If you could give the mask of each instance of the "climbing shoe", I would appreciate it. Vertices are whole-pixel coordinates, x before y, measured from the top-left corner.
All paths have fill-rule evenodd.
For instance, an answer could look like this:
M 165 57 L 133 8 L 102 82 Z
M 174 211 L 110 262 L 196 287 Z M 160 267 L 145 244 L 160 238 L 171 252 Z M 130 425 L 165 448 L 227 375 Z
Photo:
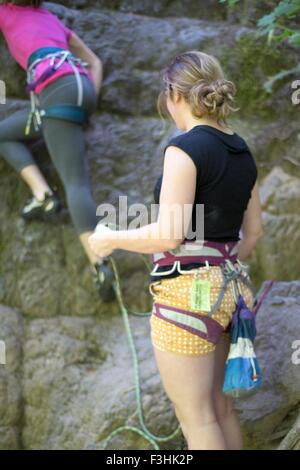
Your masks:
M 27 220 L 40 219 L 44 220 L 52 217 L 56 213 L 60 211 L 61 205 L 59 200 L 55 194 L 46 193 L 43 201 L 39 201 L 36 197 L 32 197 L 26 204 L 23 208 L 21 212 L 22 217 Z
M 102 263 L 97 263 L 93 265 L 94 273 L 94 281 L 98 289 L 100 296 L 104 302 L 109 302 L 115 299 L 116 297 L 113 285 L 114 279 L 114 274 L 112 270 L 109 265 L 109 259 L 104 259 Z

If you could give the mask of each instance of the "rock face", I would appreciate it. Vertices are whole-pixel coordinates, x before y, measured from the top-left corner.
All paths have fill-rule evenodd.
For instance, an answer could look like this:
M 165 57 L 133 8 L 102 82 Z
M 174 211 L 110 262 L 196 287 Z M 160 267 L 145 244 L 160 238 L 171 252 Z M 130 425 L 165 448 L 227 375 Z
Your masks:
M 264 385 L 261 391 L 252 396 L 237 402 L 238 408 L 241 412 L 241 417 L 245 425 L 245 429 L 250 449 L 254 445 L 260 448 L 270 449 L 276 446 L 292 425 L 299 412 L 300 364 L 300 330 L 299 326 L 300 286 L 300 281 L 280 282 L 274 284 L 257 315 L 257 327 L 258 333 L 256 341 L 257 356 L 261 366 L 264 377 Z
M 256 252 L 256 257 L 258 255 L 262 278 L 268 276 L 275 279 L 292 280 L 293 273 L 297 273 L 300 260 L 299 248 L 300 240 L 300 216 L 298 211 L 300 196 L 300 179 L 286 173 L 279 167 L 274 167 L 262 182 L 261 187 L 261 199 L 263 212 L 265 231 L 265 235 Z
M 105 72 L 104 83 L 97 113 L 93 116 L 86 133 L 87 153 L 92 189 L 97 205 L 105 201 L 117 205 L 119 195 L 128 196 L 128 204 L 136 202 L 151 203 L 154 182 L 162 169 L 164 143 L 175 130 L 170 123 L 162 123 L 155 112 L 155 99 L 161 88 L 161 71 L 178 52 L 191 49 L 200 49 L 217 55 L 242 92 L 238 98 L 243 106 L 232 122 L 234 127 L 249 143 L 258 164 L 266 235 L 250 258 L 251 270 L 257 288 L 269 277 L 277 280 L 268 301 L 259 312 L 259 334 L 257 349 L 262 361 L 271 362 L 275 341 L 280 338 L 282 321 L 286 321 L 292 335 L 300 337 L 296 320 L 299 291 L 298 277 L 300 272 L 297 246 L 299 246 L 299 133 L 294 109 L 285 87 L 275 90 L 272 100 L 259 89 L 266 78 L 281 69 L 281 64 L 288 60 L 284 52 L 267 50 L 252 43 L 251 35 L 252 20 L 266 10 L 273 2 L 247 2 L 249 15 L 230 12 L 216 1 L 200 2 L 118 0 L 113 2 L 78 0 L 61 4 L 45 3 L 48 8 L 59 16 L 103 59 Z M 104 438 L 118 425 L 138 425 L 135 399 L 132 362 L 118 303 L 103 304 L 97 294 L 84 256 L 66 211 L 56 223 L 26 223 L 17 215 L 29 193 L 26 187 L 4 160 L 0 158 L 0 304 L 0 339 L 7 341 L 7 365 L 0 367 L 0 448 L 53 449 L 84 449 L 93 445 L 101 447 Z M 284 433 L 288 419 L 292 420 L 297 401 L 297 389 L 291 378 L 298 373 L 289 362 L 292 353 L 286 342 L 282 347 L 282 363 L 273 362 L 263 392 L 247 402 L 239 403 L 249 447 L 263 447 L 269 432 Z M 178 424 L 162 388 L 150 343 L 148 319 L 132 317 L 131 321 L 140 362 L 141 382 L 146 423 L 154 434 L 169 434 Z M 135 311 L 151 311 L 148 289 L 148 274 L 141 257 L 118 251 L 114 256 L 117 261 L 126 301 Z M 0 47 L 2 69 L 0 78 L 7 82 L 8 98 L 6 106 L 0 105 L 1 118 L 27 106 L 23 72 L 15 65 L 2 40 Z M 30 143 L 37 161 L 50 182 L 64 202 L 63 190 L 42 142 Z M 136 434 L 126 432 L 111 440 L 111 448 L 138 449 L 152 446 Z M 182 442 L 179 436 L 160 447 L 178 449 Z M 273 398 L 270 410 L 263 406 L 264 396 Z M 277 365 L 281 372 L 276 379 Z M 285 121 L 285 114 L 289 115 L 288 125 Z M 284 364 L 290 367 L 283 373 Z
M 16 449 L 20 447 L 21 437 L 21 423 L 23 411 L 22 406 L 22 367 L 23 361 L 22 352 L 24 329 L 22 315 L 16 310 L 6 307 L 0 305 L 0 340 L 5 346 L 5 354 L 0 363 L 0 448 L 10 450 Z
M 26 332 L 26 341 L 24 345 L 24 372 L 25 376 L 24 389 L 25 411 L 23 433 L 23 446 L 29 449 L 86 449 L 100 446 L 103 439 L 114 429 L 121 425 L 137 425 L 132 363 L 128 344 L 122 323 L 117 315 L 104 318 L 101 322 L 93 317 L 80 318 L 60 317 L 44 320 L 39 319 L 31 321 Z M 133 319 L 132 324 L 139 359 L 141 374 L 141 388 L 147 425 L 160 434 L 166 434 L 177 425 L 170 406 L 164 397 L 153 358 L 149 336 L 149 328 L 148 319 Z M 119 435 L 109 442 L 108 448 L 152 448 L 140 436 L 127 432 Z

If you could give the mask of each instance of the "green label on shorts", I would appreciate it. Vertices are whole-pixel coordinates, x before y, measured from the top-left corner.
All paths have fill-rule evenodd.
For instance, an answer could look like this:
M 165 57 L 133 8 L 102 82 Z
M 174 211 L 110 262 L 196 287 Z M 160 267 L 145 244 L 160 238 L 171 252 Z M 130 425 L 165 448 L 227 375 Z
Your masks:
M 193 279 L 191 293 L 191 308 L 195 310 L 209 311 L 211 310 L 210 297 L 210 280 Z

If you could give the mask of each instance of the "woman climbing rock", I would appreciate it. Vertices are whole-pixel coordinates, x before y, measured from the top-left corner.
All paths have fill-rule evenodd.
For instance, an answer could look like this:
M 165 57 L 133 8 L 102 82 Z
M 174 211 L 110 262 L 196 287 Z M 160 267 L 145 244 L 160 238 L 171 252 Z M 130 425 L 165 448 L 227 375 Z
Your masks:
M 182 134 L 171 139 L 165 149 L 163 173 L 154 187 L 155 203 L 160 204 L 157 221 L 134 230 L 113 230 L 103 225 L 90 238 L 90 246 L 98 256 L 108 256 L 116 249 L 152 254 L 153 267 L 149 289 L 154 299 L 150 321 L 152 342 L 158 367 L 165 390 L 173 405 L 190 450 L 227 449 L 242 449 L 242 437 L 239 422 L 230 397 L 223 393 L 224 372 L 230 344 L 228 330 L 236 305 L 232 282 L 236 282 L 248 307 L 253 308 L 255 298 L 244 260 L 250 255 L 262 233 L 261 209 L 258 188 L 256 163 L 245 140 L 227 125 L 227 117 L 234 109 L 235 85 L 226 79 L 217 59 L 202 52 L 190 51 L 177 56 L 164 72 L 164 89 L 159 96 L 159 109 L 168 113 Z M 236 281 L 230 281 L 224 290 L 223 276 L 234 271 L 242 274 Z M 197 217 L 197 205 L 204 205 L 203 223 Z
M 28 109 L 15 113 L 0 122 L 0 153 L 28 185 L 32 193 L 32 197 L 22 209 L 21 214 L 25 219 L 47 219 L 60 210 L 60 203 L 39 169 L 25 141 L 43 136 L 53 163 L 62 181 L 65 191 L 69 211 L 80 241 L 91 264 L 92 271 L 101 296 L 104 301 L 111 301 L 115 296 L 112 285 L 113 275 L 107 259 L 103 259 L 92 252 L 87 241 L 97 224 L 96 209 L 89 185 L 85 149 L 83 125 L 96 109 L 97 99 L 102 83 L 102 62 L 72 30 L 68 28 L 54 15 L 42 6 L 42 0 L 16 0 L 11 2 L 0 1 L 0 29 L 14 58 L 27 73 L 27 89 L 30 93 L 31 101 Z

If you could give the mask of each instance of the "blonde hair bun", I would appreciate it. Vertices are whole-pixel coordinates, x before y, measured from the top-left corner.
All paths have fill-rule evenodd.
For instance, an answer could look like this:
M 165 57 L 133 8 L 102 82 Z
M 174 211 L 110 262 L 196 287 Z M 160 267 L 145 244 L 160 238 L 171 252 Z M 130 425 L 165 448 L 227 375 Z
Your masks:
M 233 106 L 236 89 L 235 84 L 225 78 L 223 71 L 219 62 L 214 56 L 198 51 L 190 51 L 177 55 L 164 72 L 163 80 L 167 86 L 166 90 L 160 93 L 158 100 L 158 110 L 161 115 L 165 115 L 167 110 L 166 103 L 166 97 L 169 96 L 172 100 L 172 95 L 174 90 L 181 94 L 189 105 L 194 116 L 201 117 L 208 115 L 216 120 L 219 124 L 226 124 L 226 118 L 231 112 L 239 110 Z
M 234 97 L 236 93 L 236 88 L 234 83 L 224 78 L 222 78 L 209 82 L 205 79 L 198 80 L 194 86 L 192 86 L 190 90 L 189 101 L 192 111 L 195 116 L 200 117 L 204 112 L 213 116 L 225 119 L 231 110 L 231 106 L 234 102 Z

